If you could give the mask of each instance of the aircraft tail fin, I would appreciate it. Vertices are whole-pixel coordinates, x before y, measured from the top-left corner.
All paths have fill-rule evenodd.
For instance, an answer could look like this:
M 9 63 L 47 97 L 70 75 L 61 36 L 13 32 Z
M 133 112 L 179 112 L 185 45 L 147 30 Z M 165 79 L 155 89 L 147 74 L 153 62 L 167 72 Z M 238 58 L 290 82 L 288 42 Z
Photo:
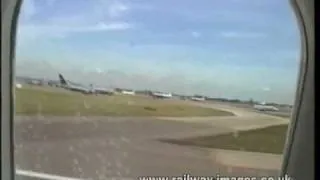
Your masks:
M 67 85 L 68 83 L 67 82 L 61 74 L 59 74 L 59 79 L 61 84 L 63 85 Z

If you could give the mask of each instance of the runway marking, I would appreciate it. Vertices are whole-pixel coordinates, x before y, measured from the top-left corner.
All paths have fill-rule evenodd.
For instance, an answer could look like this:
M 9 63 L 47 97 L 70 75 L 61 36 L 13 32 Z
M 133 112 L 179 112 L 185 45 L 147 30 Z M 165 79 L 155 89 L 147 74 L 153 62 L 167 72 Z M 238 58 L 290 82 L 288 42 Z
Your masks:
M 16 174 L 23 176 L 25 176 L 35 178 L 39 178 L 49 180 L 84 180 L 84 179 L 68 177 L 57 175 L 49 174 L 45 173 L 41 173 L 32 171 L 22 170 L 16 170 Z
M 85 179 L 75 178 L 63 176 L 50 174 L 37 172 L 25 170 L 21 170 L 17 169 L 16 172 L 17 175 L 25 176 L 33 178 L 38 178 L 48 180 L 92 180 L 92 178 Z M 115 177 L 114 177 L 106 177 L 105 180 L 134 180 L 134 178 Z

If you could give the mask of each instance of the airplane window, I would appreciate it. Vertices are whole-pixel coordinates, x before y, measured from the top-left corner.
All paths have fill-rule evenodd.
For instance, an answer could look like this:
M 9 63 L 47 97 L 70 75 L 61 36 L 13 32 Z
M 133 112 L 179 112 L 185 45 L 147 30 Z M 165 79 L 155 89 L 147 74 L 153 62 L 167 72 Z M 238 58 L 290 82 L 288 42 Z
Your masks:
M 298 26 L 292 9 L 288 1 L 270 0 L 231 0 L 221 1 L 203 0 L 199 1 L 189 0 L 90 0 L 24 0 L 19 19 L 16 54 L 15 105 L 15 158 L 17 179 L 91 179 L 95 180 L 116 179 L 166 179 L 187 180 L 204 178 L 222 180 L 237 176 L 248 177 L 275 177 L 279 173 L 287 130 L 293 105 L 299 66 L 300 42 Z

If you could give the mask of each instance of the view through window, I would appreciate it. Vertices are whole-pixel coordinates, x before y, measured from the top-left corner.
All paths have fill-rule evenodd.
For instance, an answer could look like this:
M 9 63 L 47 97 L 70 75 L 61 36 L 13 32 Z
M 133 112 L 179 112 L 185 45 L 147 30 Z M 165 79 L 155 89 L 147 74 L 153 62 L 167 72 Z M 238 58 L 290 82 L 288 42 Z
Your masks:
M 208 179 L 232 180 L 234 176 L 251 177 L 265 177 L 276 176 L 280 169 L 286 134 L 294 101 L 299 65 L 300 43 L 299 31 L 292 8 L 287 0 L 199 0 L 24 0 L 19 19 L 16 53 L 15 124 L 15 157 L 17 179 L 54 179 L 58 180 L 73 179 L 92 179 L 96 180 L 117 179 L 170 179 L 183 180 Z

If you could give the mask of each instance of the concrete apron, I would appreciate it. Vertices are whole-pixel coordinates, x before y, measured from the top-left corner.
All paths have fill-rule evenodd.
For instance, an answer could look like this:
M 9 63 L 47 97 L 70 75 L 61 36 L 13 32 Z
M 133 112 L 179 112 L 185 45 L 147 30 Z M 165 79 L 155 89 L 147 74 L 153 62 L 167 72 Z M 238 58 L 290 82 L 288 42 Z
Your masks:
M 261 153 L 253 152 L 235 151 L 231 150 L 213 149 L 210 154 L 211 158 L 213 158 L 215 162 L 219 164 L 237 169 L 237 168 L 244 169 L 242 168 L 249 169 L 270 170 L 275 171 L 279 171 L 281 167 L 282 162 L 282 158 L 283 156 L 279 154 Z

